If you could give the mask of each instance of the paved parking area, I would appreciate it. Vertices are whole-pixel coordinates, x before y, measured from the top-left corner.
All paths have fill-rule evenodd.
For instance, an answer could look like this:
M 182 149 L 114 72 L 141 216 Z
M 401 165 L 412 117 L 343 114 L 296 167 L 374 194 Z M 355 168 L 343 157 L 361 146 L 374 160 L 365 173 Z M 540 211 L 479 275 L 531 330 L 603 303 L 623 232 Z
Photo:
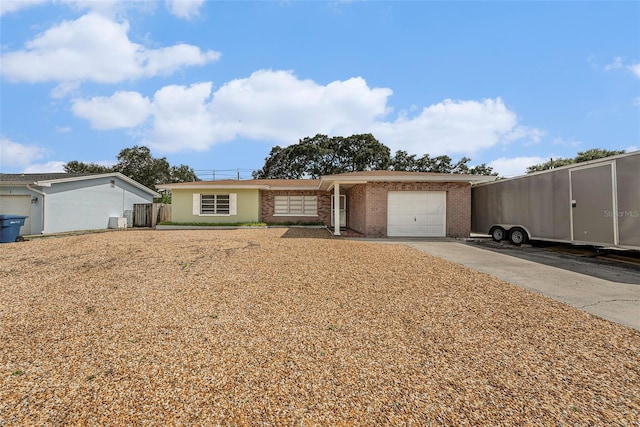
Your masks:
M 579 260 L 539 250 L 515 251 L 500 252 L 467 242 L 455 240 L 389 239 L 366 239 L 371 241 L 387 243 L 400 243 L 422 251 L 491 275 L 502 280 L 545 295 L 608 320 L 633 328 L 640 331 L 640 273 L 636 268 L 619 266 L 595 264 L 589 260 Z

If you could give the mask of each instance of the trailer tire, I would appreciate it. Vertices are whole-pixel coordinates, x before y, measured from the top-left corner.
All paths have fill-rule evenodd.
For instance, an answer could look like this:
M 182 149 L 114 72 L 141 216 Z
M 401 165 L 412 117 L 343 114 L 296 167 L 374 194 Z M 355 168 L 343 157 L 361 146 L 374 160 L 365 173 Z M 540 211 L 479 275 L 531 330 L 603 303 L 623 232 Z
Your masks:
M 510 230 L 509 237 L 509 239 L 511 243 L 518 246 L 522 244 L 527 242 L 528 238 L 528 236 L 525 230 L 519 227 L 515 227 Z
M 499 242 L 505 239 L 506 235 L 506 232 L 504 228 L 497 226 L 499 227 L 494 227 L 490 230 L 489 234 L 490 234 L 494 241 Z

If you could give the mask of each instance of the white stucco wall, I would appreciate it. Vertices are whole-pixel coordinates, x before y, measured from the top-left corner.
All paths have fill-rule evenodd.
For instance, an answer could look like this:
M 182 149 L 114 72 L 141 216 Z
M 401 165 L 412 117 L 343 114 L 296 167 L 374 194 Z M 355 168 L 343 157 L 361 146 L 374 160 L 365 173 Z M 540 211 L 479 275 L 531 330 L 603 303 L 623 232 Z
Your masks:
M 109 217 L 124 217 L 124 211 L 133 209 L 133 203 L 149 203 L 153 202 L 153 196 L 115 177 L 104 177 L 100 178 L 54 184 L 50 187 L 42 189 L 46 193 L 45 202 L 45 218 L 44 233 L 52 233 L 68 231 L 100 229 L 107 229 Z

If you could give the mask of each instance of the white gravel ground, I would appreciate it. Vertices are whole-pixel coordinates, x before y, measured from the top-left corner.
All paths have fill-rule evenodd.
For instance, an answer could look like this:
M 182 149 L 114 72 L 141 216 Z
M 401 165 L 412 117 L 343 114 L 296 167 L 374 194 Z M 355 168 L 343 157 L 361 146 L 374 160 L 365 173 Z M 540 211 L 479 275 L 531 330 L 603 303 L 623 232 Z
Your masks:
M 266 230 L 124 231 L 41 239 L 0 246 L 0 425 L 546 425 L 637 425 L 640 418 L 640 333 L 465 268 L 400 245 L 377 245 L 331 237 L 325 230 L 270 229 Z

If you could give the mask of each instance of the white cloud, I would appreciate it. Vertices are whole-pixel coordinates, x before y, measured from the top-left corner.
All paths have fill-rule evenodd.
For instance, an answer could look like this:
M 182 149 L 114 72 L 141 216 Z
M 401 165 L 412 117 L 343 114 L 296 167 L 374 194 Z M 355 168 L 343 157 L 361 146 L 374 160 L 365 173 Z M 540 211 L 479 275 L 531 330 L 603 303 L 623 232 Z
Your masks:
M 272 140 L 287 144 L 296 142 L 301 137 L 323 133 L 331 135 L 342 135 L 366 131 L 374 124 L 376 119 L 387 113 L 386 101 L 393 91 L 386 88 L 369 88 L 365 80 L 359 77 L 341 81 L 335 81 L 323 86 L 309 80 L 300 80 L 292 72 L 263 70 L 254 73 L 248 78 L 234 80 L 224 85 L 215 93 L 211 108 L 212 115 L 216 122 L 224 125 L 224 132 L 252 139 Z
M 617 70 L 624 69 L 631 71 L 634 76 L 635 77 L 640 79 L 640 63 L 635 64 L 625 65 L 622 57 L 616 56 L 611 64 L 605 65 L 604 70 L 607 71 Z
M 58 126 L 57 128 L 56 126 L 56 131 L 60 133 L 67 133 L 72 131 L 72 128 L 68 126 Z
M 190 19 L 198 15 L 200 8 L 204 2 L 204 0 L 167 0 L 166 3 L 168 10 L 174 15 L 178 17 L 186 19 Z
M 64 166 L 67 162 L 59 161 L 50 161 L 45 163 L 39 164 L 31 164 L 23 169 L 22 173 L 47 173 L 64 172 Z
M 19 11 L 19 10 L 35 6 L 43 3 L 50 0 L 2 0 L 0 3 L 0 16 L 10 13 Z
M 165 87 L 156 92 L 153 101 L 154 123 L 145 143 L 155 148 L 168 152 L 186 150 L 194 150 L 198 151 L 205 150 L 215 142 L 225 141 L 225 137 L 217 132 L 220 123 L 216 122 L 210 111 L 211 83 L 199 83 L 188 87 L 174 85 Z
M 24 145 L 10 140 L 6 138 L 0 138 L 0 169 L 12 168 L 25 166 L 36 160 L 43 158 L 44 150 L 39 147 L 31 145 Z
M 142 127 L 143 143 L 159 151 L 168 152 L 208 149 L 212 145 L 240 138 L 272 142 L 284 145 L 295 143 L 301 138 L 321 133 L 332 136 L 371 132 L 394 151 L 401 149 L 420 155 L 461 154 L 470 155 L 497 144 L 537 142 L 544 132 L 520 125 L 516 114 L 508 109 L 500 98 L 477 101 L 472 100 L 458 101 L 447 100 L 424 108 L 413 118 L 402 112 L 395 120 L 387 120 L 390 113 L 387 102 L 393 91 L 387 88 L 370 88 L 364 79 L 358 77 L 322 85 L 310 80 L 299 80 L 292 72 L 261 70 L 246 78 L 233 80 L 214 91 L 210 81 L 189 86 L 173 85 L 160 88 L 150 100 L 135 92 L 119 92 L 110 97 L 100 97 L 87 100 L 75 100 L 72 108 L 75 115 L 89 120 L 92 126 L 101 129 Z
M 527 167 L 537 164 L 543 163 L 548 160 L 541 157 L 526 157 L 504 158 L 505 157 L 494 160 L 488 163 L 488 166 L 492 167 L 500 176 L 509 177 L 517 176 L 525 174 Z
M 88 100 L 77 99 L 73 100 L 72 107 L 72 112 L 78 117 L 83 118 L 89 121 L 92 128 L 97 129 L 105 130 L 121 128 L 131 128 L 143 124 L 151 112 L 151 104 L 149 100 L 137 92 L 122 91 L 116 93 L 110 97 L 94 97 Z
M 619 55 L 614 58 L 614 61 L 610 64 L 605 65 L 604 69 L 607 71 L 615 70 L 623 68 L 622 59 Z
M 482 149 L 486 149 L 495 145 L 523 139 L 537 141 L 542 133 L 536 129 L 519 126 L 517 115 L 508 109 L 500 98 L 479 101 L 469 100 L 458 101 L 448 100 L 426 107 L 417 117 L 408 118 L 402 115 L 393 122 L 378 122 L 372 127 L 373 133 L 382 142 L 389 146 L 392 150 L 402 149 L 420 155 L 426 153 L 434 155 L 458 153 L 472 154 Z
M 148 49 L 141 45 L 130 41 L 128 37 L 129 25 L 127 21 L 119 23 L 93 12 L 72 21 L 66 21 L 49 29 L 26 44 L 26 49 L 7 53 L 2 56 L 2 74 L 11 81 L 38 82 L 51 81 L 64 82 L 93 81 L 103 83 L 114 83 L 122 81 L 161 74 L 169 74 L 182 67 L 200 65 L 217 60 L 220 56 L 219 52 L 211 51 L 203 52 L 196 46 L 182 44 L 156 49 Z

